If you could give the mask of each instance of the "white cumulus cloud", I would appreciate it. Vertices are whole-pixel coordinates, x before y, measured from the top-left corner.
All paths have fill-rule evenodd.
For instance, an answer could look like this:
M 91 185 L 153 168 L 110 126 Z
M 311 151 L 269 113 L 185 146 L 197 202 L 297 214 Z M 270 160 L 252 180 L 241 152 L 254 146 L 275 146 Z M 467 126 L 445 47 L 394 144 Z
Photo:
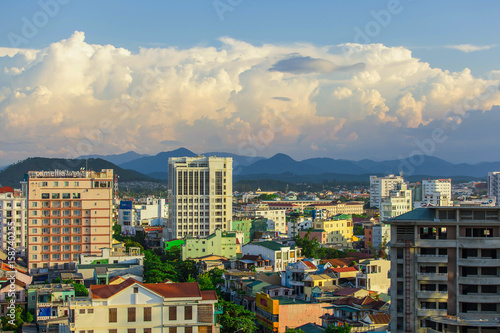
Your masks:
M 174 47 L 141 48 L 137 53 L 111 45 L 98 45 L 86 43 L 84 32 L 76 32 L 71 36 L 38 50 L 0 48 L 0 141 L 10 142 L 9 146 L 0 147 L 0 165 L 33 155 L 69 157 L 94 153 L 103 154 L 119 153 L 131 150 L 153 154 L 165 149 L 165 143 L 182 145 L 197 152 L 212 151 L 227 151 L 242 154 L 270 155 L 280 152 L 306 157 L 311 154 L 311 147 L 331 156 L 385 158 L 376 151 L 381 149 L 386 155 L 398 153 L 409 129 L 416 129 L 443 118 L 449 110 L 464 114 L 468 109 L 485 110 L 500 102 L 498 87 L 500 79 L 496 73 L 486 78 L 474 77 L 468 68 L 456 73 L 436 68 L 413 57 L 409 49 L 373 44 L 366 45 L 350 44 L 322 46 L 300 43 L 284 45 L 263 44 L 258 46 L 226 37 L 219 39 L 219 46 L 201 46 L 185 49 Z

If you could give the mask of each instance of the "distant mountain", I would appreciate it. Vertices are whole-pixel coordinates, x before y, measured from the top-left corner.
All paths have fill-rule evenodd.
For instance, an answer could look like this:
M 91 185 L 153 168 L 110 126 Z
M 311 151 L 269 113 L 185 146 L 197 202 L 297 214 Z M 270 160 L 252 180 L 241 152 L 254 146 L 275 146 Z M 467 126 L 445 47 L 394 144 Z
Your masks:
M 241 175 L 250 174 L 277 174 L 290 173 L 298 175 L 313 174 L 320 174 L 326 171 L 315 166 L 310 165 L 306 163 L 296 161 L 289 156 L 284 154 L 279 153 L 275 155 L 268 159 L 263 159 L 256 162 L 248 166 L 242 168 L 240 173 Z
M 500 162 L 484 162 L 476 164 L 454 164 L 432 156 L 415 156 L 410 159 L 394 160 L 388 160 L 379 162 L 367 159 L 358 161 L 354 161 L 326 158 L 314 158 L 301 161 L 297 161 L 286 155 L 282 154 L 278 154 L 268 159 L 263 159 L 243 168 L 239 174 L 240 176 L 260 174 L 277 175 L 285 173 L 291 173 L 297 175 L 321 175 L 326 174 L 365 175 L 377 175 L 398 174 L 402 170 L 404 176 L 421 175 L 425 175 L 428 177 L 459 177 L 486 178 L 489 171 L 500 170 Z
M 123 164 L 137 159 L 149 156 L 150 155 L 144 154 L 139 154 L 133 151 L 131 151 L 124 153 L 120 154 L 106 155 L 85 155 L 78 157 L 78 159 L 99 158 L 110 162 L 117 165 Z
M 25 174 L 29 171 L 50 171 L 58 169 L 61 170 L 65 170 L 76 171 L 83 167 L 86 167 L 95 171 L 99 171 L 102 169 L 113 169 L 115 174 L 119 174 L 119 182 L 144 181 L 158 182 L 158 180 L 144 175 L 132 170 L 126 170 L 102 159 L 90 159 L 86 160 L 78 159 L 67 159 L 47 158 L 33 157 L 11 165 L 4 170 L 0 172 L 0 184 L 3 186 L 11 186 L 17 188 L 21 187 L 20 186 L 19 182 L 23 180 Z
M 264 157 L 256 156 L 254 157 L 238 155 L 237 154 L 221 152 L 208 152 L 206 153 L 200 154 L 206 156 L 228 157 L 232 157 L 233 159 L 233 169 L 235 170 L 241 167 L 247 166 L 258 161 L 265 159 Z
M 277 181 L 294 184 L 301 183 L 318 183 L 331 182 L 357 184 L 369 184 L 369 178 L 371 174 L 364 174 L 360 175 L 331 173 L 315 174 L 305 174 L 299 175 L 288 172 L 280 174 L 267 174 L 263 173 L 259 174 L 239 175 L 234 175 L 234 183 L 247 183 L 259 180 L 270 179 Z M 414 175 L 406 177 L 405 180 L 411 182 L 422 181 L 422 179 L 435 178 L 451 178 L 452 182 L 465 181 L 478 181 L 482 179 L 481 177 L 459 176 L 441 176 L 419 175 Z M 381 176 L 384 174 L 379 174 L 377 175 Z
M 189 150 L 185 148 L 180 148 L 175 150 L 167 152 L 162 152 L 156 155 L 152 156 L 143 157 L 126 163 L 120 164 L 120 167 L 127 169 L 132 169 L 144 174 L 148 174 L 160 172 L 168 172 L 168 158 L 173 157 L 194 157 L 198 155 Z

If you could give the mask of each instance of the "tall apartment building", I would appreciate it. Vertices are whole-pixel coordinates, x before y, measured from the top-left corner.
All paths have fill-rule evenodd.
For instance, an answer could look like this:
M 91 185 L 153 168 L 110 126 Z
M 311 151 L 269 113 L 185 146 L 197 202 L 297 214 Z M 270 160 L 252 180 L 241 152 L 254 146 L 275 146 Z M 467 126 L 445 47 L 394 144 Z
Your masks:
M 500 224 L 500 207 L 431 207 L 417 209 L 391 220 L 391 332 L 500 332 L 499 314 L 500 310 Z
M 386 197 L 389 195 L 389 191 L 395 189 L 398 184 L 403 184 L 404 180 L 401 172 L 400 176 L 396 176 L 391 174 L 385 177 L 370 176 L 370 206 L 380 208 L 381 198 Z
M 427 204 L 435 206 L 449 206 L 453 205 L 451 198 L 451 179 L 437 179 L 433 180 L 422 180 L 422 200 Z
M 391 218 L 398 216 L 412 210 L 412 191 L 408 189 L 406 184 L 402 183 L 397 185 L 395 189 L 389 191 L 388 196 L 381 197 L 380 212 L 380 221 L 383 222 L 387 221 Z
M 0 188 L 0 249 L 6 252 L 9 246 L 8 242 L 12 240 L 17 253 L 24 255 L 26 243 L 27 231 L 26 199 L 19 190 L 15 190 L 8 186 Z M 13 232 L 14 238 L 12 236 L 9 232 Z
M 80 254 L 101 254 L 100 248 L 111 247 L 112 243 L 113 169 L 106 169 L 98 172 L 84 170 L 80 171 L 29 171 L 22 186 L 28 200 L 28 244 L 27 255 L 29 272 L 36 272 L 42 268 L 60 268 L 69 267 L 71 263 L 78 260 Z
M 488 196 L 491 197 L 495 197 L 497 203 L 500 203 L 500 172 L 489 172 L 488 175 Z
M 200 156 L 196 157 L 187 157 L 169 158 L 169 176 L 168 180 L 169 200 L 169 218 L 164 239 L 170 239 L 181 238 L 187 235 L 194 236 L 207 236 L 214 233 L 217 228 L 226 231 L 231 230 L 232 220 L 232 158 L 209 157 Z

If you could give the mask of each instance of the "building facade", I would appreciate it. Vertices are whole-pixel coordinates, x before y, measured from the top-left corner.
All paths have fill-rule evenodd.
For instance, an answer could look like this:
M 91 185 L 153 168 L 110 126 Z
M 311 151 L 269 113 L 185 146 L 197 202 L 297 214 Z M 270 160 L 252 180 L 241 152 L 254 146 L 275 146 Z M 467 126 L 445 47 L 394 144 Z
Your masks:
M 391 331 L 396 332 L 434 332 L 500 332 L 500 323 L 498 314 L 500 311 L 500 264 L 498 263 L 500 254 L 500 207 L 433 207 L 414 210 L 391 220 Z
M 28 230 L 27 259 L 30 272 L 36 272 L 40 269 L 68 267 L 70 263 L 78 260 L 80 254 L 100 254 L 103 247 L 112 247 L 113 169 L 107 169 L 100 172 L 88 171 L 30 171 L 23 185 L 27 194 Z
M 290 263 L 295 263 L 300 255 L 300 249 L 293 246 L 289 246 L 283 245 L 274 241 L 263 241 L 259 242 L 253 242 L 247 244 L 242 247 L 242 255 L 261 255 L 264 260 L 268 260 L 272 266 L 274 271 L 284 271 L 286 266 Z
M 182 260 L 187 260 L 191 258 L 197 258 L 209 255 L 213 255 L 222 256 L 228 259 L 236 259 L 238 256 L 241 257 L 241 246 L 244 236 L 242 232 L 233 231 L 229 232 L 223 231 L 216 229 L 214 234 L 208 236 L 203 238 L 194 238 L 189 236 L 185 238 L 185 243 L 181 245 Z
M 488 196 L 490 197 L 494 197 L 496 198 L 496 202 L 499 203 L 500 201 L 500 172 L 489 172 L 488 175 Z
M 402 175 L 396 176 L 391 174 L 385 177 L 370 176 L 370 207 L 375 207 L 380 208 L 381 202 L 382 197 L 388 197 L 391 190 L 396 189 L 398 184 L 403 184 L 404 182 Z
M 334 246 L 337 248 L 352 248 L 353 236 L 353 225 L 352 218 L 348 215 L 341 215 L 341 216 L 326 220 L 314 221 L 314 230 L 324 230 L 326 234 L 326 244 Z
M 361 261 L 358 263 L 359 271 L 356 275 L 356 287 L 372 291 L 379 293 L 388 293 L 390 286 L 390 278 L 389 274 L 391 263 L 389 260 L 382 259 L 372 260 L 367 259 Z
M 171 239 L 182 238 L 187 235 L 194 236 L 207 236 L 214 233 L 217 228 L 226 231 L 231 230 L 232 220 L 232 158 L 223 158 L 198 156 L 200 157 L 189 157 L 169 158 L 169 179 L 168 183 L 169 199 L 169 218 L 164 239 Z
M 238 212 L 238 215 L 246 217 L 253 220 L 263 218 L 267 219 L 267 231 L 276 231 L 280 233 L 286 233 L 287 229 L 286 220 L 286 211 L 281 209 L 275 209 L 271 208 L 268 204 L 259 204 L 257 205 L 249 205 L 245 206 L 245 209 Z
M 21 191 L 15 190 L 8 186 L 0 188 L 0 249 L 6 252 L 9 246 L 9 241 L 12 241 L 11 245 L 14 245 L 16 251 L 24 256 L 25 252 L 27 235 L 27 223 L 26 198 L 21 193 Z
M 407 189 L 407 185 L 403 183 L 401 184 L 397 184 L 395 189 L 389 191 L 388 196 L 382 197 L 380 207 L 380 221 L 383 222 L 387 221 L 391 218 L 398 216 L 412 210 L 412 191 Z
M 222 313 L 216 304 L 218 300 L 215 291 L 200 291 L 198 283 L 168 283 L 148 284 L 140 283 L 133 279 L 128 279 L 118 285 L 109 285 L 91 286 L 90 299 L 71 299 L 69 303 L 70 314 L 69 319 L 71 332 L 88 332 L 103 333 L 116 332 L 139 333 L 147 332 L 152 333 L 196 333 L 219 332 L 220 326 L 216 325 L 216 315 Z
M 449 206 L 453 205 L 451 198 L 451 179 L 437 179 L 433 180 L 422 180 L 422 199 L 424 203 L 434 206 Z

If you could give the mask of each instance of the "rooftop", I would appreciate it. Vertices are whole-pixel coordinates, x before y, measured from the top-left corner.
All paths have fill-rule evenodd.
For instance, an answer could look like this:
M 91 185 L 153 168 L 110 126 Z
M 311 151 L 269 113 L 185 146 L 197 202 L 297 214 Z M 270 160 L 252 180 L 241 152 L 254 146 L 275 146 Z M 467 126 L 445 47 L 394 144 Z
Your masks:
M 260 242 L 253 242 L 249 244 L 254 245 L 256 245 L 264 247 L 274 251 L 278 251 L 282 249 L 283 248 L 289 248 L 291 247 L 287 246 L 281 244 L 274 241 L 262 241 Z

